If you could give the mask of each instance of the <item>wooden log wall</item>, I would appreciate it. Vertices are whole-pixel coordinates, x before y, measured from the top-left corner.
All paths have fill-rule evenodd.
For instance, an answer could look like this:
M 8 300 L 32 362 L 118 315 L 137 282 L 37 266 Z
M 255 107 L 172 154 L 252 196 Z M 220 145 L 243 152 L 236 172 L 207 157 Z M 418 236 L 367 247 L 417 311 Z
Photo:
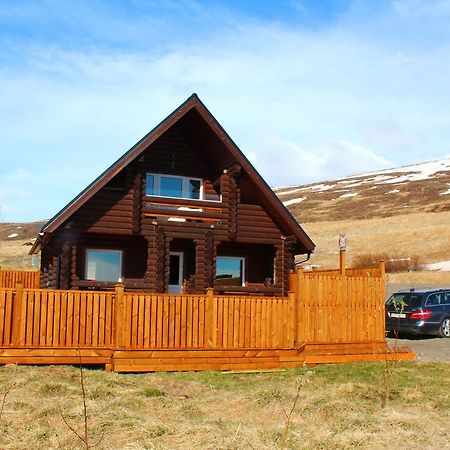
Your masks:
M 104 188 L 98 192 L 77 211 L 73 214 L 71 221 L 76 225 L 76 229 L 81 232 L 101 233 L 121 235 L 130 235 L 136 228 L 136 224 L 133 220 L 133 205 L 134 207 L 133 185 L 120 190 Z
M 273 244 L 279 242 L 282 235 L 279 229 L 260 205 L 243 204 L 239 204 L 237 208 L 237 240 L 246 242 L 265 243 Z
M 167 290 L 168 280 L 170 241 L 178 239 L 186 239 L 196 243 L 196 268 L 190 283 L 192 292 L 202 292 L 214 283 L 215 271 L 215 255 L 220 242 L 276 246 L 276 277 L 264 270 L 257 277 L 261 283 L 267 277 L 275 278 L 280 289 L 286 285 L 287 275 L 293 256 L 286 245 L 283 250 L 278 249 L 283 234 L 261 205 L 241 203 L 241 182 L 247 190 L 247 177 L 236 164 L 224 167 L 221 159 L 211 154 L 211 150 L 192 144 L 189 131 L 181 126 L 174 126 L 155 141 L 149 149 L 120 172 L 89 200 L 54 234 L 42 253 L 42 287 L 69 289 L 87 287 L 85 277 L 85 248 L 112 248 L 124 251 L 124 277 L 133 280 L 136 288 L 142 287 L 154 292 L 163 292 Z M 204 190 L 207 195 L 222 194 L 222 200 L 216 202 L 198 201 L 183 199 L 156 199 L 146 195 L 146 176 L 148 172 L 198 177 L 204 179 Z M 246 201 L 258 203 L 260 198 L 246 195 Z M 171 221 L 172 215 L 186 220 L 182 222 Z M 133 237 L 142 241 L 131 241 Z M 135 247 L 140 245 L 142 252 Z

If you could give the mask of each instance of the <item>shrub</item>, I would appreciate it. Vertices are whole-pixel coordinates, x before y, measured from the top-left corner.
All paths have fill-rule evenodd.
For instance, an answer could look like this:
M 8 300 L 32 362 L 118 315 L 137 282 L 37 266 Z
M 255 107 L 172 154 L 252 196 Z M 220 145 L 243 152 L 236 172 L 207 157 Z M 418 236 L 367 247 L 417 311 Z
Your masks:
M 388 255 L 387 253 L 381 253 L 379 254 L 369 254 L 359 255 L 353 258 L 352 263 L 353 266 L 358 268 L 371 267 L 378 265 L 379 261 L 384 260 L 386 264 L 386 272 L 391 273 L 400 272 L 417 271 L 422 269 L 423 265 L 418 256 L 414 256 L 408 257 Z

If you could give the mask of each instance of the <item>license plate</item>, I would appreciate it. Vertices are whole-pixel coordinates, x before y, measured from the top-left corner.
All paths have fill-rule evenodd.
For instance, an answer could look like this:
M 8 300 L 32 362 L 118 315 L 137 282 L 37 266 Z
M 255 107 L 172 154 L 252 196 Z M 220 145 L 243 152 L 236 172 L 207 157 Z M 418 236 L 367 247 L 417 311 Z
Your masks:
M 402 313 L 390 313 L 390 317 L 397 318 L 406 318 L 406 314 Z

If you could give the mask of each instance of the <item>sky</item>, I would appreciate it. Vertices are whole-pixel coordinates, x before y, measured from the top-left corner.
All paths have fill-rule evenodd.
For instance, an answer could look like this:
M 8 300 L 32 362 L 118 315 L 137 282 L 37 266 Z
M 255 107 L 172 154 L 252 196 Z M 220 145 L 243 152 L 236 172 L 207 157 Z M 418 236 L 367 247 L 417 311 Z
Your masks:
M 450 0 L 332 0 L 240 1 L 64 0 L 0 0 L 0 222 L 41 220 L 52 216 L 190 95 L 195 92 L 271 186 L 303 184 L 369 171 L 449 157 L 450 149 Z

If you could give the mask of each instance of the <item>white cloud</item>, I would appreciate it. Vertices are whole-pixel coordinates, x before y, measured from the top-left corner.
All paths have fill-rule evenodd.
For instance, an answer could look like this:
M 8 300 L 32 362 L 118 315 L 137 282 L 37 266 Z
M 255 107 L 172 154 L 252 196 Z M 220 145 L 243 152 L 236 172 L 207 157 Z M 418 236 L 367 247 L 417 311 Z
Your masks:
M 313 148 L 303 149 L 293 143 L 274 135 L 261 137 L 260 142 L 261 146 L 254 161 L 255 165 L 272 185 L 280 184 L 280 179 L 289 184 L 309 183 L 319 180 L 328 180 L 351 174 L 392 166 L 392 162 L 377 154 L 372 150 L 347 141 L 324 142 L 315 144 Z

